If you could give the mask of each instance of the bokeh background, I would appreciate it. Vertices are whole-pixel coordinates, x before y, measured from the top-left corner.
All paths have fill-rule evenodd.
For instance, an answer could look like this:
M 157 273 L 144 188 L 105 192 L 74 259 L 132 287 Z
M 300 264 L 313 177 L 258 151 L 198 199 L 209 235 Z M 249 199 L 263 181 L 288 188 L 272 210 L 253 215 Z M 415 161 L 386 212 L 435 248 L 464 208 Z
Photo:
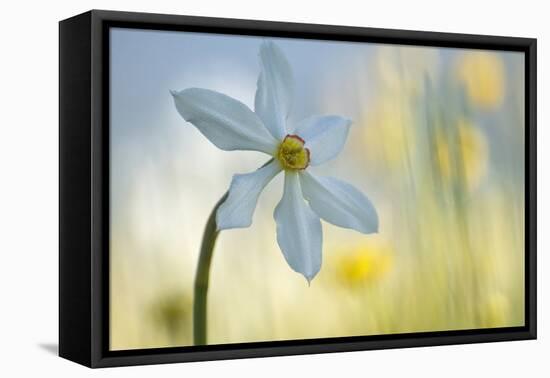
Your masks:
M 380 216 L 380 233 L 367 236 L 324 223 L 323 267 L 309 287 L 305 279 L 288 267 L 277 245 L 272 213 L 282 194 L 282 178 L 280 174 L 261 195 L 251 228 L 221 232 L 213 259 L 209 297 L 209 340 L 211 344 L 518 326 L 524 325 L 524 59 L 521 53 L 273 38 L 286 54 L 296 77 L 296 94 L 291 123 L 312 114 L 341 114 L 354 120 L 345 149 L 336 159 L 314 170 L 318 174 L 335 176 L 356 186 L 373 201 Z M 269 158 L 255 152 L 225 152 L 217 149 L 177 114 L 169 90 L 191 87 L 209 88 L 229 95 L 252 107 L 259 68 L 257 53 L 263 38 L 191 33 L 111 29 L 111 142 L 110 347 L 114 350 L 192 345 L 192 285 L 203 228 L 210 210 L 227 189 L 233 174 L 251 172 Z

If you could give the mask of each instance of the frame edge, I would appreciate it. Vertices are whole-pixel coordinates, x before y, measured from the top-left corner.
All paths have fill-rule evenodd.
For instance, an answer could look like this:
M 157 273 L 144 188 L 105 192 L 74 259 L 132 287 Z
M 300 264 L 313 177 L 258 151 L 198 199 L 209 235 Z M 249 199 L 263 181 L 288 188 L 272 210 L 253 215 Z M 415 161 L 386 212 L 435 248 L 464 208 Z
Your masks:
M 90 205 L 91 192 L 90 181 L 90 123 L 91 111 L 90 106 L 91 94 L 90 90 L 91 72 L 90 62 L 91 50 L 90 27 L 91 11 L 59 22 L 59 356 L 86 366 L 91 366 L 90 353 L 92 338 L 90 316 L 92 294 L 90 288 L 92 273 L 90 263 L 90 240 L 91 236 L 90 223 L 91 210 Z

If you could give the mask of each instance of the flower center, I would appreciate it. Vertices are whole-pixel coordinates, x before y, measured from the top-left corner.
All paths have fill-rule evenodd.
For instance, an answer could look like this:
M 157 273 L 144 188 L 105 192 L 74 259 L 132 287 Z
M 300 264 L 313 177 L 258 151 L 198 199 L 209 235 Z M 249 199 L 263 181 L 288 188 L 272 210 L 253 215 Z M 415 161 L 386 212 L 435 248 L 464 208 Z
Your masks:
M 310 154 L 309 149 L 305 148 L 303 139 L 296 135 L 287 135 L 279 146 L 276 156 L 284 170 L 303 170 L 309 165 L 310 159 Z

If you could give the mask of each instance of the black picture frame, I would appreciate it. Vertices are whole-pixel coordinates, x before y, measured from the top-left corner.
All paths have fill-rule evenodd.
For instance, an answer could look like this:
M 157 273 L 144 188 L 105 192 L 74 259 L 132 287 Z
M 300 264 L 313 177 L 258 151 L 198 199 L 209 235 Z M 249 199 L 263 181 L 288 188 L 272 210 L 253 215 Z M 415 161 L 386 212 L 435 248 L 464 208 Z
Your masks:
M 60 219 L 59 230 L 59 356 L 90 367 L 100 367 L 256 357 L 334 352 L 532 339 L 536 338 L 536 66 L 536 39 L 507 37 L 320 25 L 122 12 L 94 10 L 62 21 L 59 25 L 59 186 Z M 181 31 L 363 42 L 517 51 L 525 54 L 525 212 L 525 326 L 517 327 L 301 340 L 261 342 L 236 344 L 114 351 L 108 350 L 109 294 L 109 31 L 110 27 Z

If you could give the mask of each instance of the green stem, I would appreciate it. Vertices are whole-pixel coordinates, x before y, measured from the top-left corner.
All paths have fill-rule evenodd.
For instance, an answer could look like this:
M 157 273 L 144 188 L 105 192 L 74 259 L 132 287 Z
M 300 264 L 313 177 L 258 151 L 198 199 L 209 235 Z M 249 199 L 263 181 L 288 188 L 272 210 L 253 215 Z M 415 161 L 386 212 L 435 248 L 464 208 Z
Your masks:
M 216 221 L 216 214 L 218 209 L 228 196 L 229 190 L 220 199 L 216 204 L 210 214 L 206 224 L 201 244 L 199 259 L 196 274 L 194 286 L 193 328 L 194 341 L 194 345 L 207 345 L 207 296 L 209 283 L 210 269 L 214 249 L 217 238 L 220 232 L 217 228 Z M 260 169 L 271 163 L 274 159 L 269 159 Z
M 216 204 L 209 217 L 206 224 L 202 240 L 194 287 L 193 329 L 194 339 L 194 345 L 205 345 L 207 342 L 207 295 L 209 283 L 210 268 L 214 249 L 217 237 L 221 231 L 217 229 L 216 220 L 216 213 L 220 205 L 224 202 L 228 195 L 227 191 Z

